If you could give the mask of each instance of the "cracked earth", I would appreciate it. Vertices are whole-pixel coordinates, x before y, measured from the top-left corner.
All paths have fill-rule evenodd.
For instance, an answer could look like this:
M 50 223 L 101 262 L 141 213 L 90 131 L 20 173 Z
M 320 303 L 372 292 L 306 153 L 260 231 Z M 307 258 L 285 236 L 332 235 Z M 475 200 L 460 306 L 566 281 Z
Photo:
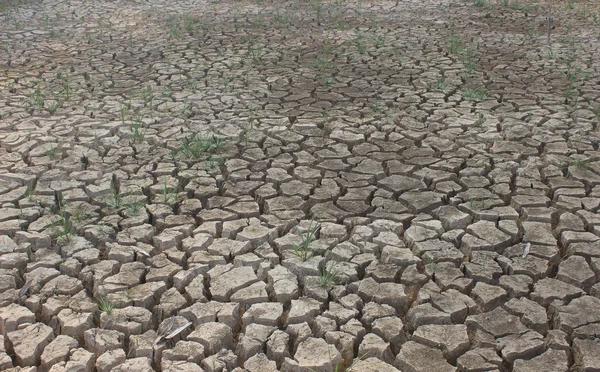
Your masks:
M 429 1 L 314 2 L 178 1 L 49 1 L 10 0 L 0 6 L 0 370 L 37 372 L 88 371 L 368 372 L 600 371 L 600 131 L 600 15 L 591 2 L 553 6 L 550 41 L 547 34 L 547 7 L 543 4 Z

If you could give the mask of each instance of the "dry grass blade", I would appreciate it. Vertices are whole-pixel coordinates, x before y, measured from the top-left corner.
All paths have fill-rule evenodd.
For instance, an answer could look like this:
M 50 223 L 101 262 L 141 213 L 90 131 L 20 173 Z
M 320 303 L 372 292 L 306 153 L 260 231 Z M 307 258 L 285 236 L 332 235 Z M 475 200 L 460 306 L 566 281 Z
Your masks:
M 147 257 L 151 257 L 149 253 L 147 251 L 135 246 L 133 246 L 133 249 L 135 253 L 139 253 Z
M 19 292 L 19 297 L 21 297 L 27 294 L 30 288 L 32 283 L 31 280 L 30 280 L 25 283 L 25 284 L 21 289 Z
M 170 333 L 164 337 L 164 338 L 168 340 L 173 338 L 182 332 L 192 324 L 192 323 L 188 321 L 188 322 L 180 326 L 175 329 Z

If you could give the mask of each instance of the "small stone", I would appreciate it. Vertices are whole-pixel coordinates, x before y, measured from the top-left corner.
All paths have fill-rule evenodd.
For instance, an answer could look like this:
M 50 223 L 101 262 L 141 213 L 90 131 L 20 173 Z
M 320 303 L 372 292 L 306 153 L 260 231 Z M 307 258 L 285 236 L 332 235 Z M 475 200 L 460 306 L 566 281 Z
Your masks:
M 575 364 L 580 372 L 595 372 L 600 371 L 600 342 L 597 340 L 587 340 L 575 339 L 573 342 L 573 356 Z
M 129 372 L 133 371 L 140 372 L 154 372 L 152 365 L 151 359 L 143 357 L 137 358 L 129 359 L 120 364 L 112 369 L 111 372 Z
M 125 351 L 121 349 L 117 349 L 115 350 L 111 350 L 107 351 L 101 355 L 96 359 L 96 367 L 99 372 L 109 372 L 116 366 L 123 363 L 126 359 Z
M 21 329 L 10 332 L 7 335 L 7 341 L 14 352 L 15 360 L 18 365 L 23 367 L 28 366 L 34 366 L 40 364 L 40 358 L 45 348 L 54 338 L 53 329 L 42 323 L 36 323 L 27 326 Z
M 520 297 L 528 295 L 531 290 L 533 284 L 533 280 L 531 277 L 524 275 L 502 275 L 499 280 L 499 286 L 503 288 L 507 291 L 509 298 Z
M 560 330 L 549 330 L 546 334 L 548 347 L 552 349 L 570 351 L 570 345 L 567 339 L 567 334 Z
M 399 353 L 396 358 L 394 365 L 402 371 L 411 372 L 455 372 L 456 368 L 449 364 L 443 356 L 442 351 L 417 343 L 413 341 L 409 341 L 403 345 Z
M 380 359 L 374 358 L 368 358 L 359 360 L 353 364 L 351 371 L 356 372 L 401 372 L 391 365 L 386 363 Z
M 571 256 L 560 263 L 556 277 L 555 278 L 564 282 L 583 289 L 587 292 L 596 281 L 595 273 L 591 270 L 584 257 L 580 256 Z
M 10 332 L 14 331 L 21 325 L 29 323 L 31 324 L 35 323 L 35 314 L 25 307 L 12 303 L 7 306 L 0 309 L 0 333 L 5 335 Z
M 252 267 L 237 267 L 239 268 L 234 268 L 220 275 L 212 276 L 211 274 L 211 292 L 213 296 L 213 300 L 218 301 L 225 302 L 229 301 L 232 294 L 237 291 L 259 281 Z
M 485 312 L 490 311 L 505 302 L 507 298 L 507 294 L 505 290 L 500 287 L 487 284 L 487 283 L 480 282 L 475 285 L 471 293 L 481 312 Z
M 250 307 L 243 315 L 242 319 L 244 327 L 254 323 L 274 327 L 280 327 L 281 317 L 283 313 L 283 305 L 280 303 L 258 303 L 250 306 Z
M 558 329 L 569 334 L 579 327 L 584 326 L 589 324 L 600 323 L 600 312 L 595 310 L 600 308 L 600 299 L 590 296 L 584 296 L 573 300 L 567 305 L 559 306 L 554 312 L 552 321 L 554 329 Z
M 125 336 L 124 334 L 115 330 L 110 330 L 98 328 L 94 328 L 84 332 L 85 348 L 95 353 L 96 356 L 100 356 L 107 351 L 120 349 L 124 348 Z
M 460 371 L 471 372 L 494 371 L 499 370 L 502 364 L 502 360 L 494 348 L 481 348 L 468 351 L 457 359 L 457 365 Z
M 77 348 L 79 344 L 74 338 L 68 336 L 62 335 L 58 335 L 45 349 L 41 356 L 41 363 L 42 367 L 48 369 L 52 366 L 62 361 L 66 361 L 69 357 L 71 350 Z
M 185 361 L 193 363 L 200 364 L 205 357 L 204 352 L 204 347 L 199 343 L 191 341 L 185 341 L 179 340 L 176 344 L 174 348 L 163 351 L 162 356 L 162 360 L 181 361 Z
M 546 309 L 541 306 L 537 303 L 526 298 L 522 298 L 518 299 L 512 299 L 502 306 L 510 313 L 510 314 L 521 317 L 521 322 L 528 327 L 544 335 L 547 333 L 549 327 L 547 321 Z
M 269 337 L 266 344 L 266 350 L 268 358 L 277 362 L 279 366 L 285 359 L 290 357 L 289 344 L 290 338 L 289 334 L 285 332 L 280 330 L 275 330 Z
M 209 355 L 215 353 L 224 348 L 229 350 L 233 345 L 233 337 L 231 328 L 225 324 L 214 322 L 209 322 L 197 326 L 195 330 L 187 336 L 187 340 L 197 342 L 202 345 Z
M 550 278 L 539 280 L 534 286 L 534 290 L 531 294 L 531 299 L 546 307 L 553 301 L 558 300 L 564 303 L 568 303 L 573 299 L 580 296 L 584 293 L 582 289 L 576 287 L 559 280 Z
M 394 359 L 394 355 L 391 351 L 390 344 L 385 342 L 382 338 L 372 333 L 368 333 L 363 339 L 358 349 L 358 354 L 362 356 L 373 357 L 377 358 L 387 363 L 392 363 Z
M 309 370 L 317 372 L 330 372 L 332 364 L 334 366 L 340 362 L 341 358 L 340 352 L 332 345 L 327 344 L 325 340 L 310 337 L 298 345 L 296 353 L 294 355 L 294 359 L 286 358 L 283 363 L 281 368 L 282 372 L 299 372 Z
M 467 327 L 464 325 L 424 325 L 417 328 L 413 335 L 412 340 L 431 347 L 440 349 L 443 353 L 445 358 L 451 361 L 455 361 L 457 358 L 468 350 L 470 346 L 470 342 L 467 333 Z
M 310 298 L 304 297 L 297 300 L 292 300 L 290 309 L 287 320 L 287 324 L 297 324 L 305 322 L 312 323 L 313 319 L 321 312 L 321 303 L 317 300 Z
M 408 336 L 404 330 L 404 324 L 400 318 L 394 316 L 390 317 L 385 317 L 377 319 L 372 323 L 372 331 L 377 335 L 390 344 L 396 355 L 400 348 L 400 345 L 407 341 Z
M 545 350 L 545 344 L 542 335 L 534 331 L 529 331 L 522 334 L 513 334 L 498 339 L 497 349 L 501 350 L 501 354 L 504 360 L 512 364 L 517 359 L 526 358 L 524 359 L 529 359 L 538 355 Z
M 567 353 L 563 350 L 556 350 L 550 349 L 538 357 L 527 360 L 519 359 L 514 362 L 513 372 L 530 372 L 549 371 L 564 372 L 568 371 L 568 366 L 569 366 Z
M 465 323 L 468 328 L 470 333 L 478 329 L 490 334 L 495 338 L 497 338 L 513 334 L 520 334 L 528 330 L 520 321 L 518 317 L 512 316 L 505 310 L 500 307 L 498 307 L 491 311 L 476 315 L 472 315 L 467 318 Z
M 278 372 L 276 364 L 274 361 L 268 359 L 266 355 L 261 353 L 254 356 L 250 358 L 244 362 L 244 369 L 250 372 Z

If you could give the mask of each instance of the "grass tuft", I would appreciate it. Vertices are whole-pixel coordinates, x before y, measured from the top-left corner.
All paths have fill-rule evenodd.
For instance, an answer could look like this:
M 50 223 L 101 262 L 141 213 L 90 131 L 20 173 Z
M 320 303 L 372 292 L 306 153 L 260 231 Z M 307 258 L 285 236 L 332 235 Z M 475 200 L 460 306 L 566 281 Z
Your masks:
M 311 218 L 310 224 L 305 234 L 304 234 L 302 242 L 299 244 L 294 244 L 290 251 L 294 255 L 298 257 L 303 261 L 305 261 L 311 257 L 312 253 L 310 247 L 310 245 L 315 238 L 316 235 L 321 226 L 321 224 L 317 222 L 313 227 L 313 221 Z
M 106 296 L 103 295 L 98 298 L 97 303 L 98 309 L 102 312 L 109 314 L 116 308 L 116 304 L 109 300 L 108 300 Z

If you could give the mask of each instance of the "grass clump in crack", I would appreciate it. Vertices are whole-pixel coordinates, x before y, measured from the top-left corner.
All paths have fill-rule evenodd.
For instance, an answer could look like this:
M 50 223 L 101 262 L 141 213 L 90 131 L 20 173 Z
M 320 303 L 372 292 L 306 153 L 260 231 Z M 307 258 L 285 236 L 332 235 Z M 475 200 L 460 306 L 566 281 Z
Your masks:
M 476 86 L 474 87 L 466 87 L 463 92 L 463 98 L 466 100 L 481 100 L 485 98 L 486 98 L 487 94 L 485 90 L 482 86 Z
M 140 197 L 132 197 L 125 205 L 126 210 L 129 216 L 136 216 L 140 214 L 141 210 L 143 209 L 146 204 L 144 198 Z
M 319 222 L 313 225 L 315 221 L 311 219 L 310 224 L 302 237 L 302 242 L 298 244 L 294 244 L 290 251 L 290 253 L 304 261 L 308 260 L 312 255 L 310 246 L 313 241 L 316 237 L 316 235 L 321 226 Z
M 177 196 L 172 188 L 167 182 L 167 177 L 164 177 L 163 183 L 161 188 L 161 192 L 158 196 L 160 201 L 169 204 L 175 203 L 177 199 Z
M 110 197 L 107 203 L 110 207 L 118 209 L 122 207 L 123 205 L 123 201 L 121 197 L 116 177 L 111 178 L 110 189 Z
M 190 159 L 199 158 L 206 154 L 213 154 L 220 150 L 224 145 L 224 141 L 213 134 L 205 138 L 202 134 L 198 133 L 192 136 L 183 138 L 177 152 L 181 157 Z
M 339 280 L 338 274 L 338 270 L 336 269 L 337 261 L 332 261 L 330 265 L 324 264 L 319 268 L 319 277 L 318 281 L 319 285 L 324 287 L 328 287 L 332 285 L 338 284 Z
M 109 314 L 116 308 L 116 304 L 108 299 L 105 295 L 103 295 L 98 298 L 96 302 L 97 302 L 98 309 L 102 312 Z
M 61 243 L 65 243 L 70 241 L 74 235 L 74 229 L 70 220 L 67 212 L 62 206 L 60 202 L 57 203 L 58 212 L 53 214 L 56 218 L 54 223 L 51 225 L 51 229 L 57 237 L 57 241 Z

